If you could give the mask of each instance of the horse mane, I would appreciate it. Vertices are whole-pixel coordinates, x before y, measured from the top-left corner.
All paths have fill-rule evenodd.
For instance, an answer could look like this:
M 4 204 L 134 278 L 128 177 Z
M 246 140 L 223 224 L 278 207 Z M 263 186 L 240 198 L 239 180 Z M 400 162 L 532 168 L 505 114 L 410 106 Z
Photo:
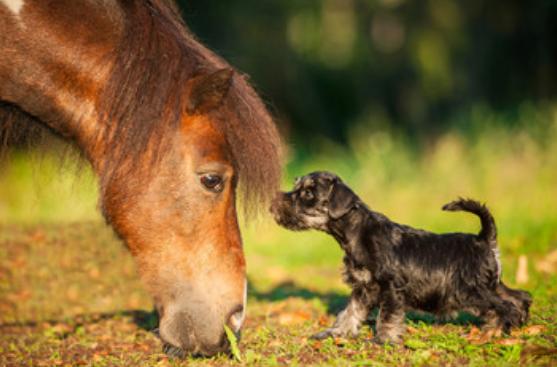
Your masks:
M 95 151 L 102 156 L 103 164 L 98 168 L 102 194 L 112 181 L 123 177 L 136 179 L 141 175 L 133 175 L 140 161 L 143 166 L 147 158 L 147 168 L 164 156 L 165 149 L 164 138 L 178 133 L 179 124 L 186 107 L 186 91 L 187 81 L 198 74 L 211 72 L 224 68 L 234 69 L 221 58 L 198 42 L 183 21 L 174 0 L 132 0 L 118 2 L 123 10 L 123 33 L 117 46 L 108 56 L 114 59 L 108 82 L 102 90 L 97 105 L 103 127 L 102 132 L 94 137 Z M 245 210 L 248 214 L 258 210 L 259 204 L 266 204 L 277 190 L 281 173 L 281 142 L 276 127 L 264 104 L 249 84 L 246 76 L 236 71 L 232 85 L 222 105 L 210 114 L 226 140 L 231 158 L 239 179 L 238 186 Z
M 122 1 L 125 17 L 124 33 L 119 46 L 111 77 L 101 97 L 100 110 L 107 112 L 104 118 L 108 127 L 104 132 L 103 140 L 111 142 L 105 152 L 106 161 L 110 162 L 104 171 L 104 177 L 110 177 L 139 158 L 150 146 L 150 161 L 157 161 L 164 152 L 165 147 L 161 145 L 163 136 L 176 133 L 182 115 L 186 108 L 185 91 L 188 80 L 198 74 L 232 67 L 221 58 L 199 43 L 183 22 L 176 4 L 170 0 Z M 231 157 L 239 179 L 239 188 L 247 213 L 258 207 L 257 203 L 267 203 L 277 190 L 281 172 L 281 142 L 274 123 L 265 106 L 242 74 L 236 72 L 232 85 L 222 106 L 218 108 L 213 119 L 226 139 Z

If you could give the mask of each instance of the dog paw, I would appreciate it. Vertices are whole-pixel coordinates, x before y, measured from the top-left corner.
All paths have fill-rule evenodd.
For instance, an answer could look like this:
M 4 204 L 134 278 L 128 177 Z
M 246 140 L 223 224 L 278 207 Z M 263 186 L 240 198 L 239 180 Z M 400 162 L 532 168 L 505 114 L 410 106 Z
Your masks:
M 375 336 L 371 341 L 375 344 L 380 346 L 388 344 L 389 345 L 401 345 L 403 341 L 401 337 L 397 337 L 393 338 L 394 337 L 389 337 Z
M 319 340 L 321 340 L 329 338 L 329 337 L 334 338 L 354 338 L 358 336 L 358 332 L 356 330 L 356 332 L 349 330 L 345 330 L 334 328 L 330 328 L 323 331 L 317 333 L 311 336 L 310 339 Z
M 334 337 L 337 336 L 333 333 L 332 329 L 326 329 L 326 330 L 319 332 L 310 336 L 310 339 L 317 340 L 321 340 L 326 339 L 330 337 Z
M 403 339 L 401 334 L 392 332 L 390 333 L 384 333 L 378 332 L 373 339 L 372 339 L 375 344 L 384 345 L 384 344 L 399 345 L 403 343 Z

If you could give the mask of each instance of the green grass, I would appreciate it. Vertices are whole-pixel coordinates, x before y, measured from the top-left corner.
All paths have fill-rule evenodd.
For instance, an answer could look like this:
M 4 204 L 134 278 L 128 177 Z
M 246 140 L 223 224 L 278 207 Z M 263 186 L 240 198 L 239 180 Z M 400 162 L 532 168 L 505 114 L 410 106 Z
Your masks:
M 342 366 L 439 365 L 505 366 L 510 365 L 555 365 L 557 361 L 557 263 L 548 263 L 548 254 L 557 249 L 557 120 L 551 113 L 542 116 L 527 110 L 517 126 L 526 126 L 533 120 L 532 127 L 501 129 L 495 121 L 501 116 L 484 113 L 472 118 L 477 129 L 457 130 L 419 143 L 395 132 L 378 132 L 363 128 L 353 132 L 348 149 L 326 141 L 314 142 L 319 148 L 306 157 L 296 156 L 289 165 L 284 187 L 288 189 L 293 177 L 319 168 L 338 172 L 370 206 L 397 221 L 433 231 L 478 231 L 478 221 L 473 215 L 441 212 L 441 206 L 459 196 L 468 196 L 488 202 L 498 223 L 505 281 L 515 287 L 518 256 L 527 256 L 529 281 L 519 286 L 532 292 L 534 297 L 530 326 L 541 325 L 541 329 L 526 328 L 510 336 L 479 344 L 468 341 L 466 337 L 474 326 L 465 318 L 439 325 L 424 315 L 409 315 L 404 346 L 377 346 L 368 342 L 373 332 L 373 323 L 364 327 L 359 338 L 354 340 L 311 341 L 306 337 L 333 323 L 335 314 L 345 303 L 349 290 L 340 280 L 342 252 L 330 237 L 316 232 L 294 233 L 280 228 L 266 219 L 255 225 L 244 225 L 243 232 L 249 275 L 248 316 L 237 354 L 242 360 L 219 356 L 209 359 L 168 360 L 161 352 L 160 342 L 148 331 L 157 325 L 151 301 L 139 282 L 132 258 L 104 224 L 96 209 L 96 190 L 93 175 L 85 169 L 76 181 L 71 170 L 60 169 L 55 158 L 30 159 L 27 153 L 14 154 L 0 172 L 0 365 L 88 365 L 92 366 L 167 365 L 221 366 L 326 365 Z

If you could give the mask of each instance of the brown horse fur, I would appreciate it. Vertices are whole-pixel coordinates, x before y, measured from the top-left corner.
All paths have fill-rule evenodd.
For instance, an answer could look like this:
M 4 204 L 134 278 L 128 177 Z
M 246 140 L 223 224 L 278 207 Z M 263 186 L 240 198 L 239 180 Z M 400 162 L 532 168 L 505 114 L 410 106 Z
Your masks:
M 137 260 L 141 276 L 154 298 L 160 314 L 160 334 L 171 354 L 195 353 L 209 355 L 227 348 L 222 325 L 227 321 L 235 331 L 241 327 L 245 297 L 245 264 L 236 213 L 236 186 L 240 189 L 248 212 L 267 201 L 276 190 L 280 174 L 281 148 L 277 131 L 265 107 L 244 76 L 198 42 L 185 26 L 174 3 L 168 0 L 26 0 L 17 15 L 0 0 L 0 150 L 12 143 L 35 137 L 42 130 L 49 130 L 77 146 L 99 176 L 102 210 L 107 220 L 124 240 Z M 218 192 L 203 186 L 201 178 L 208 176 L 222 180 L 222 187 Z

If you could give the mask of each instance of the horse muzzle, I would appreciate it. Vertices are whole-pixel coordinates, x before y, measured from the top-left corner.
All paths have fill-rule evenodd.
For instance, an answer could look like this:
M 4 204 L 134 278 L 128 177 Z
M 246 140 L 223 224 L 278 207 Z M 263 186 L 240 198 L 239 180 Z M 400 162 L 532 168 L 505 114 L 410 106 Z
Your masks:
M 163 350 L 168 356 L 182 358 L 188 355 L 197 356 L 211 356 L 221 353 L 228 353 L 230 349 L 230 344 L 226 336 L 224 326 L 230 327 L 239 341 L 240 331 L 245 317 L 245 305 L 237 303 L 227 310 L 223 305 L 212 305 L 202 300 L 183 296 L 184 302 L 176 302 L 167 306 L 161 316 L 159 328 L 159 335 L 164 344 Z

